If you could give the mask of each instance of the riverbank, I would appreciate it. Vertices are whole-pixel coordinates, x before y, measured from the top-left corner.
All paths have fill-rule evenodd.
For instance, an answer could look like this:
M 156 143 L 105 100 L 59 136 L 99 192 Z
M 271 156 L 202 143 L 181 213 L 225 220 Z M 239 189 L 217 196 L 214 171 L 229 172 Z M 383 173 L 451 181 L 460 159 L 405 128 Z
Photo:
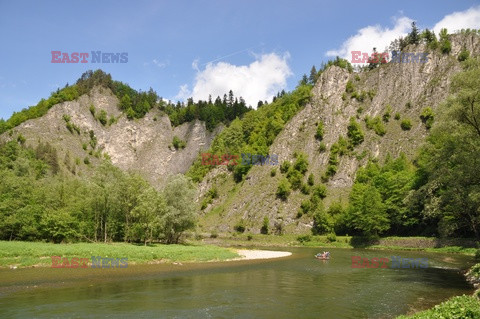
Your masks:
M 6 241 L 0 241 L 0 267 L 6 268 L 47 267 L 52 267 L 52 256 L 67 257 L 70 263 L 74 257 L 79 259 L 88 258 L 88 264 L 92 263 L 91 256 L 118 259 L 127 258 L 127 265 L 140 264 L 202 262 L 267 259 L 289 256 L 291 252 L 286 252 L 259 250 L 241 250 L 204 244 L 172 245 L 155 244 L 146 246 L 123 243 L 91 243 L 57 244 L 34 242 Z M 58 265 L 62 265 L 62 261 L 58 260 Z
M 362 248 L 380 250 L 395 250 L 422 251 L 438 253 L 450 253 L 461 254 L 469 256 L 474 256 L 476 251 L 474 240 L 468 239 L 441 239 L 430 237 L 389 237 L 381 238 L 376 244 L 370 245 L 365 245 L 355 242 L 355 238 L 351 236 L 335 236 L 334 238 L 327 236 L 298 235 L 288 234 L 279 236 L 275 235 L 249 234 L 217 234 L 214 236 L 206 236 L 190 241 L 197 244 L 207 244 L 225 247 L 307 247 L 330 248 Z

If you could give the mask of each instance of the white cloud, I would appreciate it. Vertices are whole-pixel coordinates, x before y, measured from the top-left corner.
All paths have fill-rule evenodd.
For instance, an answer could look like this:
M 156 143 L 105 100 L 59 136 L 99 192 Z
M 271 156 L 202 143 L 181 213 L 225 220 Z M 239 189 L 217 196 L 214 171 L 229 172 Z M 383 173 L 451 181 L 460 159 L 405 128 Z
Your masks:
M 212 63 L 207 63 L 205 69 L 201 70 L 198 69 L 198 61 L 193 61 L 192 66 L 197 72 L 192 90 L 190 91 L 187 85 L 182 85 L 175 99 L 184 99 L 192 96 L 194 100 L 207 100 L 211 93 L 213 100 L 218 96 L 222 96 L 228 93 L 231 89 L 236 97 L 243 97 L 248 104 L 255 107 L 259 100 L 270 100 L 279 91 L 286 88 L 286 80 L 292 73 L 287 63 L 289 56 L 288 52 L 281 56 L 273 53 L 256 56 L 256 60 L 249 65 L 244 65 L 238 66 L 224 62 Z
M 341 45 L 339 49 L 331 50 L 327 51 L 326 56 L 339 56 L 350 61 L 352 58 L 351 51 L 358 51 L 371 53 L 374 46 L 378 51 L 383 52 L 386 47 L 394 40 L 400 37 L 408 34 L 411 30 L 411 23 L 413 20 L 404 16 L 393 20 L 394 24 L 393 28 L 383 27 L 378 25 L 365 27 L 361 29 L 353 36 L 348 39 Z M 438 34 L 441 28 L 447 28 L 449 33 L 452 33 L 463 28 L 480 28 L 480 5 L 461 12 L 455 12 L 447 15 L 435 25 L 432 29 Z
M 433 29 L 437 34 L 439 33 L 441 28 L 447 28 L 448 33 L 452 33 L 461 29 L 474 28 L 480 28 L 480 6 L 476 6 L 478 7 L 473 7 L 465 11 L 459 12 L 455 12 L 451 14 L 447 15 L 434 26 Z
M 352 36 L 343 43 L 339 49 L 327 51 L 326 55 L 329 56 L 338 56 L 337 55 L 350 61 L 352 57 L 351 51 L 358 51 L 370 53 L 375 46 L 379 52 L 383 52 L 390 44 L 395 39 L 404 36 L 410 31 L 412 19 L 405 17 L 394 19 L 394 27 L 391 29 L 382 27 L 378 25 L 365 27 L 359 30 L 356 35 Z

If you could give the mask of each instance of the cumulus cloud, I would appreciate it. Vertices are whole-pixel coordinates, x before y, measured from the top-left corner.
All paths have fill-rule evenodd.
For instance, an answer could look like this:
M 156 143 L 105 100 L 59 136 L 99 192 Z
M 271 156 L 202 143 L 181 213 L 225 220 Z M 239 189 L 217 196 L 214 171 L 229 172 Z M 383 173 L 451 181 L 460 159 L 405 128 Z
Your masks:
M 434 26 L 433 29 L 437 34 L 440 32 L 441 28 L 447 28 L 448 32 L 452 33 L 461 29 L 474 28 L 480 28 L 480 6 L 476 6 L 478 7 L 473 7 L 465 11 L 459 12 L 455 12 L 451 14 L 447 15 Z
M 346 59 L 351 60 L 351 51 L 358 51 L 370 53 L 375 46 L 378 51 L 384 52 L 382 51 L 389 46 L 391 41 L 401 36 L 405 36 L 410 30 L 411 24 L 413 20 L 407 17 L 401 17 L 394 20 L 394 24 L 393 28 L 384 28 L 378 25 L 372 26 L 368 26 L 359 30 L 356 35 L 352 36 L 343 43 L 339 49 L 327 51 L 326 56 L 339 56 Z
M 288 65 L 289 54 L 277 55 L 279 54 L 273 53 L 257 56 L 255 61 L 248 65 L 242 65 L 238 66 L 224 62 L 212 63 L 208 63 L 203 70 L 198 69 L 198 61 L 194 61 L 192 67 L 197 70 L 192 90 L 189 90 L 187 85 L 182 85 L 176 99 L 183 100 L 192 96 L 194 100 L 207 100 L 210 94 L 214 98 L 227 94 L 231 89 L 235 96 L 244 98 L 246 103 L 255 107 L 259 100 L 270 100 L 279 91 L 286 88 L 286 79 L 293 74 Z
M 373 47 L 376 47 L 378 51 L 383 52 L 389 45 L 392 41 L 402 36 L 406 36 L 411 30 L 411 25 L 412 19 L 404 16 L 399 18 L 394 19 L 394 23 L 393 28 L 383 27 L 378 25 L 365 27 L 361 29 L 353 36 L 349 38 L 337 49 L 327 51 L 326 56 L 337 56 L 337 55 L 350 61 L 352 57 L 351 51 L 372 52 Z M 432 27 L 428 27 L 433 30 L 438 34 L 441 28 L 447 28 L 449 33 L 452 33 L 463 28 L 480 28 L 480 5 L 461 12 L 455 12 L 446 16 Z

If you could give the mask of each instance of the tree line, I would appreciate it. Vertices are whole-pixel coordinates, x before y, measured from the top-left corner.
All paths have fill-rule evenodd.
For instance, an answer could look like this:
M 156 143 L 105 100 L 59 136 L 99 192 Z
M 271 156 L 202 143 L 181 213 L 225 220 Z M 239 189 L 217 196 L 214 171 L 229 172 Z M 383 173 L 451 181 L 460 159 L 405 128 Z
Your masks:
M 0 178 L 2 182 L 0 186 L 0 240 L 42 240 L 54 242 L 73 241 L 119 241 L 148 243 L 154 241 L 162 241 L 166 243 L 177 243 L 184 231 L 195 227 L 196 219 L 194 201 L 195 189 L 190 180 L 181 175 L 171 177 L 163 190 L 158 191 L 139 175 L 122 171 L 107 161 L 97 167 L 91 177 L 80 177 L 64 174 L 59 168 L 57 152 L 49 143 L 39 143 L 36 148 L 27 146 L 28 141 L 19 138 L 0 145 Z

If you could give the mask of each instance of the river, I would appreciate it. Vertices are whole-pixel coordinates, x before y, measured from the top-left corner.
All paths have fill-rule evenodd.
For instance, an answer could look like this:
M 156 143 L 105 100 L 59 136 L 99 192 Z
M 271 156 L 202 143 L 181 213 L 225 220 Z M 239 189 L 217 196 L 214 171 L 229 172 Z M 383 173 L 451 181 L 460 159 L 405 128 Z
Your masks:
M 399 251 L 351 249 L 330 249 L 332 259 L 325 261 L 314 259 L 313 255 L 321 250 L 310 248 L 282 248 L 292 252 L 292 256 L 278 259 L 195 264 L 167 264 L 130 266 L 125 269 L 58 269 L 48 268 L 0 270 L 0 317 L 9 318 L 213 318 L 391 318 L 409 311 L 428 308 L 452 296 L 471 293 L 473 289 L 465 281 L 460 272 L 472 263 L 472 258 L 460 255 Z M 382 268 L 356 269 L 351 267 L 351 255 L 369 258 L 398 256 L 413 258 L 429 258 L 429 268 L 405 269 Z

